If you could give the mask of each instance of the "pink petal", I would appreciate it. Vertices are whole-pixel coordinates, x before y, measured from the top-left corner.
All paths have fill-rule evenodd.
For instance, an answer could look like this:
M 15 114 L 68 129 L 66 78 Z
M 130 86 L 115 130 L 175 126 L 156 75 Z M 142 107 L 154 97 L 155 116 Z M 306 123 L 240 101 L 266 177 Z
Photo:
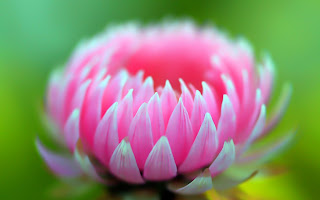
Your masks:
M 165 127 L 164 123 L 163 116 L 162 112 L 160 99 L 158 93 L 156 92 L 151 98 L 148 103 L 148 112 L 149 114 L 152 127 L 153 141 L 155 143 L 157 142 L 159 138 L 165 134 Z
M 218 147 L 218 140 L 217 135 L 216 128 L 211 117 L 209 113 L 206 113 L 205 118 L 202 124 L 198 134 L 193 144 L 187 157 L 184 162 L 180 165 L 179 170 L 179 172 L 183 173 L 184 172 L 189 172 L 198 169 L 211 163 L 212 163 Z
M 195 95 L 197 89 L 196 88 L 193 84 L 189 83 L 191 84 L 188 84 L 189 87 L 192 93 L 192 95 Z
M 169 120 L 166 132 L 166 136 L 167 136 L 171 149 L 175 159 L 176 165 L 180 165 L 186 157 L 192 144 L 194 140 L 194 135 L 189 117 L 181 99 L 180 98 L 179 102 L 173 111 L 173 112 Z
M 128 133 L 131 122 L 133 118 L 133 95 L 132 97 L 133 90 L 131 89 L 124 98 L 120 102 L 118 108 L 118 125 L 119 141 L 120 141 L 127 136 L 128 136 Z
M 149 154 L 153 147 L 153 143 L 152 130 L 150 119 L 147 110 L 147 104 L 143 103 L 136 114 L 131 123 L 129 131 L 129 135 L 130 143 L 138 165 L 139 169 L 143 169 L 146 160 Z
M 68 99 L 66 98 L 68 94 L 67 92 L 68 86 L 72 79 L 72 76 L 74 75 L 68 74 L 66 76 L 61 79 L 60 87 L 59 92 L 56 96 L 52 98 L 56 101 L 55 105 L 56 105 L 54 113 L 56 113 L 58 118 L 56 120 L 60 123 L 60 127 L 64 127 L 63 126 L 66 120 L 67 116 L 65 115 L 66 111 L 66 102 Z
M 242 88 L 241 105 L 241 109 L 238 116 L 237 124 L 237 128 L 238 132 L 235 139 L 235 142 L 238 143 L 240 138 L 247 133 L 251 132 L 247 130 L 250 119 L 251 116 L 254 108 L 254 98 L 251 97 L 254 96 L 255 89 L 256 90 L 255 85 L 251 84 L 251 80 L 249 80 L 248 70 L 242 70 Z
M 57 98 L 58 97 L 59 97 L 62 90 L 62 78 L 63 78 L 62 74 L 60 70 L 55 70 L 50 77 L 48 86 L 48 90 L 46 102 L 47 106 L 47 110 L 51 117 L 57 122 L 59 121 L 59 114 L 61 107 L 60 103 Z
M 76 92 L 72 100 L 71 107 L 72 110 L 76 109 L 80 109 L 82 108 L 85 97 L 85 96 L 87 93 L 88 88 L 92 81 L 90 79 L 81 84 L 79 88 Z
M 261 106 L 261 110 L 259 116 L 255 125 L 248 139 L 247 138 L 245 142 L 242 147 L 239 144 L 238 148 L 239 148 L 237 152 L 237 156 L 241 156 L 243 152 L 245 152 L 256 139 L 263 133 L 263 129 L 265 125 L 266 119 L 266 108 L 264 104 Z
M 124 87 L 123 88 L 123 96 L 127 94 L 129 91 L 129 90 L 133 89 L 134 93 L 133 95 L 134 95 L 135 97 L 136 93 L 141 86 L 143 81 L 144 72 L 142 71 L 138 71 L 136 75 L 128 79 Z
M 80 126 L 81 130 L 80 132 L 80 136 L 85 143 L 85 146 L 89 148 L 91 150 L 93 149 L 94 137 L 94 133 L 99 122 L 101 118 L 101 111 L 103 94 L 108 84 L 110 77 L 111 76 L 108 76 L 100 82 L 99 82 L 97 77 L 97 81 L 93 82 L 88 92 L 87 98 L 84 103 L 81 111 L 80 122 Z
M 219 111 L 217 103 L 217 100 L 216 100 L 212 91 L 208 85 L 204 82 L 202 82 L 203 91 L 202 95 L 206 102 L 209 112 L 211 115 L 214 122 L 214 123 L 218 123 Z
M 263 67 L 261 67 L 259 73 L 260 77 L 260 81 L 259 86 L 261 89 L 263 97 L 263 101 L 264 103 L 268 103 L 272 92 L 274 80 L 274 64 L 270 56 L 269 54 L 265 55 L 263 61 L 264 59 Z
M 67 87 L 65 91 L 65 103 L 64 108 L 65 112 L 64 113 L 65 117 L 69 117 L 69 116 L 74 109 L 81 109 L 82 107 L 83 102 L 89 86 L 92 81 L 91 80 L 88 76 L 90 72 L 91 68 L 89 67 L 84 67 L 79 73 L 78 75 L 71 73 L 72 78 L 66 87 Z M 106 70 L 99 70 L 100 74 L 98 74 L 99 78 L 98 82 L 99 81 L 101 81 L 102 77 L 106 75 L 105 74 Z M 63 119 L 66 120 L 68 119 Z
M 77 147 L 76 147 L 73 155 L 75 160 L 76 160 L 78 165 L 80 166 L 83 173 L 93 180 L 103 183 L 104 182 L 101 178 L 97 173 L 95 168 L 91 162 L 91 161 L 88 156 L 88 155 L 84 153 L 82 148 L 83 147 L 79 148 L 80 139 L 77 143 Z
M 189 115 L 190 116 L 191 116 L 193 108 L 193 99 L 191 94 L 189 90 L 186 85 L 182 79 L 179 79 L 181 87 L 181 97 L 185 107 Z
M 65 146 L 66 144 L 65 140 L 64 139 L 63 134 L 61 134 L 61 130 L 57 123 L 51 118 L 53 116 L 49 116 L 48 113 L 42 112 L 40 112 L 41 119 L 40 119 L 42 124 L 43 124 L 46 130 L 47 135 L 56 143 L 60 145 L 61 146 Z
M 292 92 L 292 87 L 290 84 L 286 84 L 283 89 L 282 92 L 282 93 L 272 113 L 270 118 L 267 120 L 267 124 L 266 127 L 265 127 L 262 135 L 264 135 L 271 131 L 279 122 L 283 116 L 289 104 L 291 98 Z
M 261 109 L 262 103 L 263 103 L 262 100 L 261 90 L 258 88 L 256 91 L 255 101 L 252 106 L 250 114 L 245 116 L 242 116 L 242 120 L 245 117 L 249 118 L 247 120 L 246 118 L 245 124 L 246 126 L 244 131 L 237 135 L 236 139 L 236 143 L 245 143 L 251 133 L 259 116 L 259 113 Z M 242 123 L 244 123 L 243 121 Z
M 133 184 L 140 184 L 144 183 L 137 164 L 133 153 L 129 142 L 127 138 L 124 138 L 114 151 L 109 164 L 110 172 L 118 178 Z
M 81 168 L 78 165 L 72 157 L 68 157 L 63 155 L 59 155 L 52 152 L 46 149 L 42 144 L 39 139 L 37 139 L 36 144 L 38 150 L 41 156 L 45 161 L 49 168 L 57 175 L 61 177 L 68 178 L 74 178 L 80 176 L 82 172 Z
M 224 142 L 229 140 L 233 139 L 235 134 L 236 128 L 236 115 L 232 104 L 227 95 L 223 95 L 223 99 L 221 111 L 221 115 L 219 121 L 218 127 L 217 128 L 219 140 L 219 144 L 220 148 L 218 149 L 221 149 Z
M 169 81 L 166 81 L 165 87 L 164 88 L 161 94 L 160 99 L 162 107 L 164 119 L 164 123 L 166 127 L 168 123 L 168 122 L 173 110 L 174 110 L 177 104 L 177 99 L 174 91 L 171 86 Z
M 136 112 L 142 104 L 148 102 L 150 98 L 154 95 L 154 91 L 153 80 L 151 77 L 148 77 L 138 91 L 134 99 L 134 113 L 136 113 Z
M 192 112 L 191 119 L 192 127 L 195 133 L 196 134 L 197 134 L 199 130 L 205 116 L 205 115 L 208 111 L 207 105 L 204 99 L 198 90 L 197 89 L 194 101 L 193 111 Z
M 113 152 L 119 143 L 118 131 L 117 118 L 117 111 L 118 103 L 116 102 L 109 108 L 99 123 L 95 133 L 94 140 L 94 151 L 98 158 L 107 166 L 108 166 L 111 156 Z
M 251 143 L 261 136 L 261 135 L 263 132 L 263 128 L 265 127 L 266 119 L 266 106 L 263 104 L 261 107 L 260 113 L 257 121 L 249 138 L 247 141 L 249 143 Z
M 161 181 L 170 179 L 176 176 L 177 172 L 177 168 L 174 159 L 169 143 L 166 137 L 167 136 L 162 136 L 155 145 L 149 155 L 146 161 L 144 168 L 144 178 L 148 180 Z
M 106 50 L 105 51 L 101 56 L 101 60 L 99 66 L 99 68 L 104 68 L 109 67 L 107 66 L 111 64 L 112 57 L 112 55 L 113 57 L 117 49 L 115 48 L 117 47 L 110 47 Z
M 243 70 L 242 73 L 242 85 L 243 83 L 242 92 L 242 104 L 245 104 L 241 107 L 246 108 L 248 103 L 249 103 L 249 99 L 251 94 L 250 93 L 250 88 L 251 88 L 248 75 L 248 71 L 247 70 Z
M 212 179 L 210 175 L 210 173 L 208 169 L 207 169 L 203 172 L 190 183 L 187 185 L 183 187 L 179 188 L 172 186 L 168 188 L 170 190 L 176 193 L 184 195 L 192 195 L 201 194 L 209 190 L 213 187 Z
M 118 73 L 117 74 L 117 75 L 111 78 L 110 82 L 105 90 L 103 95 L 102 108 L 102 112 L 104 113 L 113 103 L 118 101 L 121 99 L 122 95 L 122 91 L 125 84 L 128 78 L 128 74 L 126 71 L 122 71 Z
M 64 128 L 64 132 L 65 140 L 69 149 L 73 152 L 75 148 L 77 142 L 79 138 L 79 118 L 80 116 L 79 109 L 75 109 L 72 113 L 67 121 L 65 126 Z
M 222 149 L 218 156 L 210 166 L 209 169 L 212 177 L 213 177 L 220 173 L 229 167 L 234 162 L 235 158 L 235 147 L 233 141 L 234 140 L 232 140 L 228 142 L 224 142 L 223 148 Z
M 233 108 L 236 114 L 237 113 L 238 113 L 240 105 L 239 100 L 239 98 L 233 82 L 230 78 L 224 75 L 222 75 L 222 78 L 224 82 L 226 88 L 227 94 L 231 102 L 232 102 Z

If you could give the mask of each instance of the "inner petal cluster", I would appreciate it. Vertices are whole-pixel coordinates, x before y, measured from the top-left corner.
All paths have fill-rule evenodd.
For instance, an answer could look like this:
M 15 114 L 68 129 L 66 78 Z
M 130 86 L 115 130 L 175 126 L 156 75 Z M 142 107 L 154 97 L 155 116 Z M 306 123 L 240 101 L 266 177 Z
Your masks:
M 49 84 L 47 103 L 49 115 L 58 126 L 71 152 L 75 150 L 77 141 L 81 140 L 87 153 L 95 157 L 114 175 L 120 179 L 133 183 L 142 183 L 146 180 L 168 180 L 176 176 L 208 167 L 213 177 L 228 167 L 235 160 L 235 145 L 246 146 L 250 138 L 263 114 L 263 109 L 269 98 L 272 86 L 272 64 L 267 57 L 257 73 L 251 49 L 243 40 L 231 41 L 225 36 L 213 30 L 195 28 L 188 25 L 168 27 L 151 27 L 143 29 L 125 27 L 96 38 L 78 49 L 68 64 L 67 69 L 54 74 Z M 262 133 L 263 126 L 258 131 L 257 135 Z

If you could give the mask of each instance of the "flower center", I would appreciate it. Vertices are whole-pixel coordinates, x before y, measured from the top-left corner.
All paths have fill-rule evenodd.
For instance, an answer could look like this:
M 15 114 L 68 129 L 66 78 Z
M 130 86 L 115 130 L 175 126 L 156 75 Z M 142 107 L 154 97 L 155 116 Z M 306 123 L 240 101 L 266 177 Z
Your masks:
M 166 80 L 169 80 L 173 88 L 178 91 L 180 90 L 179 78 L 182 78 L 186 84 L 192 84 L 197 89 L 201 90 L 201 81 L 208 81 L 208 74 L 211 66 L 210 61 L 211 52 L 208 44 L 200 37 L 195 34 L 189 34 L 185 33 L 180 35 L 175 34 L 161 35 L 158 38 L 154 37 L 144 38 L 137 42 L 138 43 L 137 48 L 129 58 L 125 64 L 126 69 L 132 74 L 136 74 L 139 70 L 143 70 L 145 73 L 145 77 L 149 76 L 153 77 L 155 89 L 159 86 L 164 86 Z

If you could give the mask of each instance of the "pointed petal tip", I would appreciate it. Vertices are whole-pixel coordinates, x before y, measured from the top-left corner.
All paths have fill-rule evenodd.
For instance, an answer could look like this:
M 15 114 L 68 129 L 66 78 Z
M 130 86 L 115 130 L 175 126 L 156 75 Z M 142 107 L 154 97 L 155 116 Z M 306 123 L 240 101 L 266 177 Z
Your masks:
M 54 153 L 50 151 L 43 145 L 38 137 L 37 138 L 35 142 L 36 146 L 36 147 L 41 157 L 43 158 L 47 165 L 57 176 L 67 178 L 74 178 L 79 177 L 82 173 L 82 172 L 77 163 L 71 158 L 73 157 L 68 157 L 64 155 L 60 155 L 56 153 Z
M 216 154 L 216 152 L 218 148 L 218 139 L 217 135 L 216 128 L 210 114 L 207 113 L 205 118 L 202 123 L 199 131 L 196 137 L 186 158 L 183 162 L 179 167 L 179 172 L 184 173 L 193 171 L 201 168 L 208 165 L 213 161 Z
M 144 168 L 144 177 L 148 180 L 152 180 L 159 181 L 168 180 L 176 176 L 177 174 L 177 168 L 171 150 L 169 142 L 166 136 L 162 136 L 158 141 L 155 146 L 154 146 L 147 159 Z
M 133 153 L 135 154 L 135 158 L 137 163 L 139 167 L 139 169 L 143 169 L 143 167 L 148 156 L 154 145 L 153 142 L 153 138 L 151 121 L 148 112 L 148 107 L 147 103 L 143 103 L 140 107 L 133 119 L 130 125 L 129 131 L 128 136 L 129 134 L 130 143 L 132 147 Z
M 256 103 L 260 102 L 262 98 L 262 95 L 261 90 L 262 89 L 258 88 L 256 90 Z
M 212 178 L 211 177 L 209 169 L 206 169 L 196 177 L 193 181 L 188 184 L 184 186 L 179 186 L 182 184 L 176 184 L 172 183 L 168 185 L 168 189 L 173 192 L 178 194 L 185 195 L 194 195 L 201 194 L 213 188 Z
M 228 95 L 226 94 L 224 94 L 223 97 L 223 102 L 230 103 L 231 103 L 231 102 Z
M 180 78 L 178 79 L 181 87 L 181 89 L 186 89 L 187 87 L 185 83 L 182 78 Z
M 205 115 L 204 119 L 207 120 L 212 120 L 212 117 L 210 113 L 208 112 L 206 112 Z
M 167 127 L 165 135 L 166 135 L 169 141 L 174 156 L 176 161 L 177 166 L 178 165 L 182 162 L 190 148 L 194 139 L 194 133 L 192 127 L 191 121 L 189 117 L 188 113 L 182 102 L 181 97 L 179 101 L 179 102 L 175 107 L 168 121 Z
M 155 98 L 158 102 L 158 99 L 160 102 L 160 97 L 158 93 L 159 92 L 155 92 L 153 96 L 150 98 L 149 102 L 154 101 Z
M 114 150 L 117 146 L 119 143 L 118 125 L 117 122 L 117 112 L 118 104 L 116 101 L 106 112 L 103 116 L 99 123 L 95 132 L 94 139 L 94 151 L 97 157 L 107 166 L 108 166 L 109 161 L 112 154 Z
M 79 139 L 79 126 L 80 114 L 80 110 L 78 109 L 74 109 L 69 118 L 68 118 L 63 130 L 64 132 L 64 137 L 68 147 L 73 152 L 75 148 L 77 140 Z
M 108 84 L 110 80 L 111 76 L 109 75 L 100 82 L 98 87 L 105 88 Z
M 232 139 L 229 141 L 225 141 L 222 149 L 215 160 L 213 162 L 210 166 L 209 169 L 211 173 L 212 178 L 213 177 L 225 170 L 232 165 L 235 160 L 235 153 L 236 155 L 235 146 L 233 141 Z
M 166 80 L 165 84 L 165 88 L 168 87 L 166 88 L 171 88 L 172 90 L 172 88 L 171 84 L 169 80 Z
M 110 168 L 110 172 L 117 177 L 123 180 L 133 184 L 141 184 L 145 182 L 142 177 L 141 175 L 132 150 L 128 137 L 125 137 L 117 147 L 113 153 L 109 164 Z

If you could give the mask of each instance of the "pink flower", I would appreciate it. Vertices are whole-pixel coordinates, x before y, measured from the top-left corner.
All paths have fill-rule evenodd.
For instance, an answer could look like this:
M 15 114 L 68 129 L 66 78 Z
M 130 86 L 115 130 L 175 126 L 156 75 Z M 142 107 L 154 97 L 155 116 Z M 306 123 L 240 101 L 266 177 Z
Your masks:
M 47 96 L 47 115 L 56 128 L 58 137 L 68 148 L 73 157 L 70 159 L 54 154 L 46 149 L 38 142 L 39 151 L 51 169 L 58 175 L 65 177 L 74 177 L 85 174 L 100 182 L 107 183 L 111 180 L 122 181 L 133 184 L 143 184 L 147 181 L 168 181 L 168 188 L 178 193 L 189 194 L 201 193 L 213 187 L 217 189 L 229 187 L 213 180 L 233 164 L 246 163 L 264 158 L 283 145 L 288 137 L 282 139 L 262 151 L 250 152 L 250 146 L 270 131 L 278 122 L 287 106 L 291 91 L 290 87 L 286 87 L 273 115 L 267 119 L 266 114 L 266 106 L 269 101 L 274 81 L 274 71 L 273 64 L 269 56 L 265 56 L 260 64 L 256 64 L 252 49 L 244 39 L 233 40 L 211 27 L 200 28 L 188 22 L 182 22 L 144 27 L 133 24 L 111 28 L 104 33 L 80 45 L 64 68 L 55 71 L 50 79 Z M 172 183 L 178 175 L 185 175 L 190 183 L 180 187 Z M 250 176 L 246 174 L 243 180 Z

